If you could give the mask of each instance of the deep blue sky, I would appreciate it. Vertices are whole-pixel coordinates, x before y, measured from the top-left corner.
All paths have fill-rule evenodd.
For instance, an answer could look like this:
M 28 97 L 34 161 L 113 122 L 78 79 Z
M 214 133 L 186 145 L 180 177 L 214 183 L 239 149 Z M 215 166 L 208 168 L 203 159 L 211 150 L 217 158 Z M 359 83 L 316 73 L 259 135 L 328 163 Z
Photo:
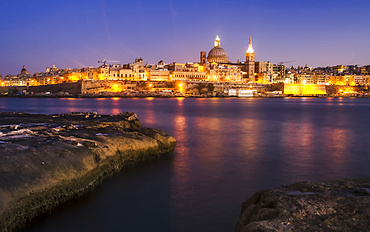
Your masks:
M 116 60 L 122 63 L 132 62 L 138 56 L 151 63 L 156 63 L 162 59 L 167 63 L 174 62 L 198 61 L 200 50 L 208 51 L 212 48 L 215 37 L 219 35 L 221 39 L 221 45 L 226 51 L 231 61 L 245 60 L 245 54 L 248 44 L 249 35 L 252 35 L 253 44 L 256 54 L 256 60 L 269 61 L 276 63 L 280 61 L 296 61 L 289 64 L 294 66 L 307 64 L 312 67 L 342 64 L 370 64 L 370 0 L 255 0 L 225 1 L 217 0 L 209 1 L 189 0 L 185 1 L 169 0 L 138 0 L 132 1 L 116 0 L 0 0 L 0 74 L 18 74 L 24 64 L 31 73 L 43 71 L 53 64 L 61 68 L 80 68 L 84 66 L 98 66 L 97 60 L 105 59 Z

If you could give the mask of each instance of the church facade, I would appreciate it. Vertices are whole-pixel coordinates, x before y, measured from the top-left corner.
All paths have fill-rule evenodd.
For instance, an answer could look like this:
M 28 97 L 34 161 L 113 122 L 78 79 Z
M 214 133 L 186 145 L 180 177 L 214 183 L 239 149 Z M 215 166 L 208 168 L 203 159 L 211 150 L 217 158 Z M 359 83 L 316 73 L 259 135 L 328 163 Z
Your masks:
M 220 40 L 219 36 L 217 36 L 214 43 L 214 47 L 208 52 L 207 59 L 206 56 L 206 52 L 201 50 L 200 55 L 200 64 L 207 65 L 211 77 L 215 78 L 215 70 L 218 67 L 225 67 L 222 69 L 231 69 L 225 72 L 229 74 L 227 79 L 224 75 L 218 79 L 228 80 L 232 81 L 255 82 L 255 53 L 252 44 L 252 40 L 250 35 L 249 41 L 249 45 L 246 54 L 246 59 L 243 63 L 239 61 L 235 63 L 230 62 L 226 52 L 221 46 Z

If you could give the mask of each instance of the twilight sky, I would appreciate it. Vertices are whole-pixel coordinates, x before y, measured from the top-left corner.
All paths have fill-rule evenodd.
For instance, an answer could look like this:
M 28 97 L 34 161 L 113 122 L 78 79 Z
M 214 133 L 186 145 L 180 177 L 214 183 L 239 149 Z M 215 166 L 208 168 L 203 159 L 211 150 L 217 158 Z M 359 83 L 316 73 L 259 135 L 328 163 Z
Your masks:
M 250 34 L 252 36 L 253 46 L 256 53 L 256 60 L 276 62 L 285 61 L 296 61 L 288 64 L 295 66 L 307 64 L 312 67 L 345 64 L 370 65 L 370 1 L 366 0 L 251 0 L 230 1 L 212 0 L 189 0 L 185 1 L 171 0 L 58 0 L 0 0 L 0 75 L 18 74 L 24 64 L 31 74 L 43 71 L 54 64 L 60 68 L 80 68 L 86 66 L 98 66 L 97 61 L 103 59 L 120 61 L 120 63 L 129 63 L 140 57 L 152 64 L 162 59 L 167 63 L 175 62 L 199 61 L 199 51 L 208 51 L 212 48 L 215 37 L 219 35 L 221 39 L 221 46 L 227 52 L 230 61 L 235 62 L 239 59 L 244 62 Z

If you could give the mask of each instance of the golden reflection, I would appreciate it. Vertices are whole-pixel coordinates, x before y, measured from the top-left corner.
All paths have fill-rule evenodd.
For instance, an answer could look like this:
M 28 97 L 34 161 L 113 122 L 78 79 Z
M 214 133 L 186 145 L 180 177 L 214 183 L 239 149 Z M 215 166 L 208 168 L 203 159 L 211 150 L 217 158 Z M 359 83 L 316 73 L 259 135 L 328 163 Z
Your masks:
M 244 118 L 237 122 L 235 126 L 230 130 L 234 130 L 235 136 L 238 140 L 235 147 L 241 147 L 242 151 L 241 153 L 242 157 L 240 157 L 247 166 L 248 164 L 248 173 L 251 173 L 250 177 L 244 177 L 250 179 L 257 178 L 252 174 L 260 172 L 258 170 L 261 166 L 260 162 L 265 158 L 262 154 L 262 150 L 266 149 L 266 145 L 263 139 L 264 128 L 269 126 L 266 123 L 268 122 L 253 118 Z
M 241 142 L 244 144 L 243 146 L 247 147 L 249 151 L 252 150 L 256 150 L 258 147 L 258 142 L 260 138 L 261 126 L 261 121 L 259 120 L 252 119 L 248 118 L 241 120 L 241 128 L 243 132 L 244 136 Z
M 304 122 L 305 120 L 304 115 L 300 122 L 290 120 L 286 120 L 282 127 L 283 130 L 281 139 L 283 144 L 282 147 L 284 147 L 284 154 L 280 159 L 284 159 L 284 163 L 286 167 L 285 171 L 295 173 L 299 170 L 298 173 L 304 176 L 310 175 L 312 166 L 312 162 L 315 158 L 314 146 L 313 141 L 315 132 L 311 123 Z
M 121 98 L 110 98 L 113 100 L 112 103 L 113 107 L 112 108 L 112 113 L 111 113 L 112 115 L 119 114 L 120 112 L 119 105 L 119 101 L 117 101 Z
M 145 117 L 141 117 L 139 116 L 140 121 L 142 121 L 142 124 L 145 125 L 152 125 L 156 123 L 156 114 L 152 108 L 151 108 L 152 106 L 150 105 L 146 107 L 148 108 L 147 109 Z
M 330 151 L 332 152 L 327 152 L 327 155 L 330 156 L 330 162 L 326 165 L 331 166 L 335 166 L 335 168 L 341 169 L 341 167 L 345 165 L 344 161 L 344 157 L 349 154 L 345 154 L 345 148 L 346 148 L 348 144 L 347 137 L 347 131 L 343 129 L 339 128 L 327 127 L 326 129 L 322 131 L 323 134 L 325 139 L 325 143 L 324 147 Z
M 222 148 L 223 140 L 223 136 L 229 133 L 228 128 L 223 128 L 221 123 L 221 119 L 213 117 L 214 118 L 204 117 L 197 117 L 195 120 L 195 126 L 199 131 L 198 133 L 202 134 L 202 142 L 195 143 L 195 149 L 199 150 L 203 153 L 209 155 L 204 155 L 198 156 L 200 168 L 204 169 L 204 172 L 215 176 L 223 174 L 222 170 L 224 165 L 225 156 L 218 156 L 219 153 Z
M 117 108 L 113 108 L 112 111 L 112 115 L 115 115 L 121 113 L 119 109 Z
M 219 128 L 220 127 L 219 122 L 220 121 L 215 118 L 201 117 L 196 117 L 194 123 L 196 128 L 199 128 L 200 132 L 207 130 L 214 136 L 216 133 L 220 133 Z M 206 135 L 203 137 L 207 137 Z
M 71 107 L 67 108 L 67 111 L 70 112 L 78 112 L 79 110 L 78 109 L 73 107 Z
M 174 129 L 175 134 L 175 138 L 180 141 L 183 141 L 187 139 L 185 136 L 185 131 L 187 127 L 186 120 L 186 118 L 184 116 L 178 115 L 174 117 L 174 124 L 175 131 Z
M 190 167 L 191 169 L 191 156 L 189 153 L 189 146 L 188 148 L 189 140 L 189 135 L 187 133 L 188 130 L 186 117 L 182 115 L 176 115 L 173 122 L 174 124 L 173 129 L 174 127 L 173 136 L 176 138 L 177 142 L 175 150 L 177 154 L 174 159 L 175 159 L 174 164 L 176 164 L 176 167 L 174 167 L 174 178 L 173 183 L 180 183 L 179 186 L 187 186 L 186 182 L 191 182 L 189 173 L 191 172 Z M 183 190 L 175 188 L 180 192 L 174 195 L 182 195 Z

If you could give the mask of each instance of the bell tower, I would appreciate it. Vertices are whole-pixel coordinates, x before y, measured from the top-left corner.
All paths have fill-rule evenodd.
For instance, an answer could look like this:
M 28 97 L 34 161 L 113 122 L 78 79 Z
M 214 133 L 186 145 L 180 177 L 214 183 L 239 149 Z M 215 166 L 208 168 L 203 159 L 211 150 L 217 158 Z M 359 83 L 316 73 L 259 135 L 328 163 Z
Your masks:
M 246 53 L 245 69 L 244 70 L 246 73 L 246 77 L 247 77 L 249 82 L 255 82 L 255 54 L 254 50 L 252 46 L 252 40 L 250 35 L 249 41 L 249 45 L 247 50 Z
M 205 51 L 201 51 L 200 54 L 200 64 L 203 64 L 201 65 L 206 64 L 206 58 L 207 60 L 206 53 Z

